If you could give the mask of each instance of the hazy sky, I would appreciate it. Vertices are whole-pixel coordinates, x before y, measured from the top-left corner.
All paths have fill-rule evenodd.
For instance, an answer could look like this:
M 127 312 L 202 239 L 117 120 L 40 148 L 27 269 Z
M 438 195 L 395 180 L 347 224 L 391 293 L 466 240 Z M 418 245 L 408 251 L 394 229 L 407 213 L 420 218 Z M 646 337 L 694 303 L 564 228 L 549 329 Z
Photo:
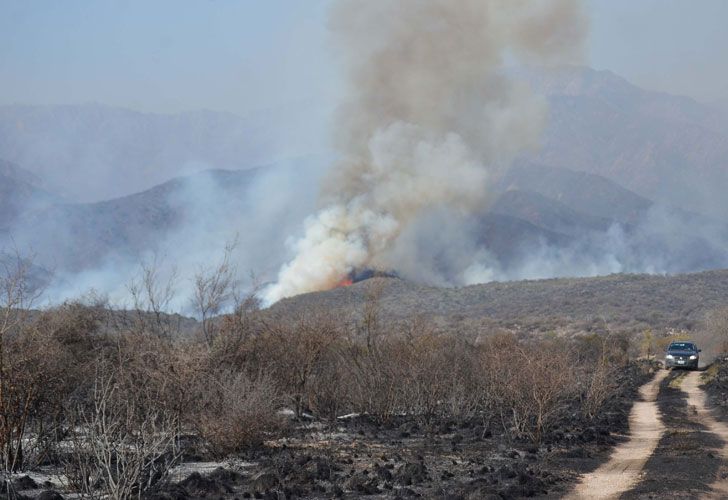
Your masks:
M 325 100 L 335 88 L 336 76 L 326 36 L 326 7 L 329 0 L 0 0 L 0 103 L 64 103 L 97 102 L 124 106 L 147 111 L 174 111 L 204 108 L 244 113 L 248 111 Z M 586 0 L 591 24 L 587 63 L 598 69 L 609 69 L 644 87 L 690 95 L 700 100 L 728 102 L 728 66 L 725 55 L 728 44 L 728 0 Z

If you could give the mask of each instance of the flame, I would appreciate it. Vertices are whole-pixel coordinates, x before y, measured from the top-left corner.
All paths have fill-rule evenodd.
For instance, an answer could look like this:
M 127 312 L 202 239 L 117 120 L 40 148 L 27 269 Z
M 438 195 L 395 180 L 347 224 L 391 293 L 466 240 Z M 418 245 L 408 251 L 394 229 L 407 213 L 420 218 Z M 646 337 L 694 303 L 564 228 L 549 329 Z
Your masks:
M 349 277 L 348 277 L 339 282 L 339 283 L 336 287 L 336 288 L 347 287 L 352 285 L 353 284 L 353 280 Z

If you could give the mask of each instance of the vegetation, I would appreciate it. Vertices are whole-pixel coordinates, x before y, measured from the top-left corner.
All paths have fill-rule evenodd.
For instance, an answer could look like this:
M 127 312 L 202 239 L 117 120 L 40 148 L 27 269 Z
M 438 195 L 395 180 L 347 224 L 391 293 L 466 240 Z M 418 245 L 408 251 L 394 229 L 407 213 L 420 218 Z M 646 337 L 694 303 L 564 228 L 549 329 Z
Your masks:
M 484 433 L 503 435 L 513 441 L 543 443 L 560 422 L 578 420 L 588 425 L 620 391 L 617 374 L 641 349 L 652 355 L 658 340 L 651 331 L 633 338 L 604 329 L 571 337 L 552 333 L 536 337 L 498 328 L 456 332 L 423 315 L 410 315 L 391 322 L 385 313 L 386 283 L 375 279 L 357 286 L 365 292 L 357 314 L 343 317 L 330 307 L 259 311 L 254 295 L 239 298 L 227 259 L 220 265 L 199 275 L 194 303 L 201 309 L 204 320 L 195 335 L 181 335 L 179 321 L 163 313 L 162 305 L 170 301 L 173 287 L 156 283 L 156 272 L 148 267 L 134 288 L 135 312 L 114 311 L 97 299 L 68 303 L 30 315 L 29 306 L 35 294 L 27 284 L 25 267 L 7 268 L 0 308 L 0 467 L 6 474 L 46 462 L 63 468 L 69 487 L 86 497 L 141 498 L 160 488 L 189 445 L 206 456 L 219 458 L 256 449 L 292 432 L 291 416 L 335 423 L 343 414 L 361 415 L 383 428 L 407 419 L 426 431 L 447 422 L 481 426 Z M 709 329 L 723 333 L 722 311 L 709 316 Z M 227 302 L 233 312 L 221 318 L 218 313 Z
M 707 313 L 725 306 L 728 293 L 728 270 L 669 276 L 651 275 L 615 275 L 591 278 L 570 278 L 482 284 L 459 288 L 438 288 L 419 285 L 394 278 L 376 278 L 382 285 L 380 319 L 389 324 L 400 324 L 415 316 L 421 316 L 442 329 L 450 330 L 454 334 L 465 332 L 476 335 L 484 331 L 504 330 L 541 335 L 551 332 L 570 334 L 622 332 L 638 337 L 649 328 L 656 338 L 668 332 L 696 332 L 701 329 Z M 324 308 L 352 321 L 358 317 L 366 300 L 366 287 L 352 286 L 324 293 L 315 293 L 284 300 L 273 306 L 273 311 L 283 317 L 306 310 Z

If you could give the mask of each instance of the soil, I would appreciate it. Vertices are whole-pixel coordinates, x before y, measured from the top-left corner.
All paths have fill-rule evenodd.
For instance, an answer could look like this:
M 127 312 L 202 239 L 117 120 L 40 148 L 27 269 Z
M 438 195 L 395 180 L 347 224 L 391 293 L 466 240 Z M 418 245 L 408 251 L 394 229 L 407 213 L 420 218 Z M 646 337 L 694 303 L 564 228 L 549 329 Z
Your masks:
M 704 425 L 696 419 L 695 409 L 687 403 L 692 392 L 701 392 L 696 386 L 691 388 L 691 393 L 686 392 L 685 378 L 699 376 L 699 372 L 689 372 L 674 370 L 662 382 L 657 400 L 665 430 L 654 453 L 645 465 L 643 478 L 637 486 L 621 497 L 627 499 L 658 498 L 700 498 L 707 494 L 720 466 L 719 452 L 725 444 Z
M 660 417 L 656 400 L 662 381 L 666 378 L 667 372 L 661 371 L 648 383 L 640 389 L 640 400 L 633 405 L 629 418 L 630 434 L 629 439 L 618 446 L 611 455 L 609 461 L 591 473 L 586 475 L 567 498 L 617 498 L 623 493 L 629 490 L 639 481 L 645 464 L 652 454 L 664 432 L 665 428 Z

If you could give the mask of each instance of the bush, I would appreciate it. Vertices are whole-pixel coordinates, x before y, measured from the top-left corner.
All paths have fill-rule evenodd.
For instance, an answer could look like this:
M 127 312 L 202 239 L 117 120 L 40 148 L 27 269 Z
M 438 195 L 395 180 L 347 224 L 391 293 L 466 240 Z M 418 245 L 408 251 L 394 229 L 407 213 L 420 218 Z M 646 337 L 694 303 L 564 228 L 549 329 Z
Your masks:
M 569 401 L 578 395 L 578 385 L 574 376 L 572 355 L 564 343 L 556 341 L 544 341 L 534 345 L 527 345 L 517 342 L 515 338 L 501 337 L 489 342 L 484 352 L 484 362 L 489 369 L 486 376 L 483 399 L 487 401 L 488 409 L 496 414 L 504 430 L 519 439 L 526 438 L 538 444 L 554 422 L 561 416 Z
M 66 475 L 72 487 L 84 496 L 95 498 L 102 497 L 117 499 L 141 498 L 165 479 L 170 468 L 177 462 L 179 455 L 177 446 L 179 425 L 174 415 L 144 403 L 150 399 L 149 389 L 143 386 L 127 387 L 117 379 L 117 374 L 113 371 L 106 372 L 106 367 L 101 366 L 95 379 L 89 408 L 81 405 L 69 409 L 68 414 L 75 417 L 71 431 L 71 453 L 66 460 Z
M 216 455 L 223 456 L 261 445 L 265 439 L 276 437 L 285 429 L 285 419 L 279 413 L 281 398 L 272 379 L 263 373 L 251 378 L 243 372 L 222 371 L 200 376 L 194 389 L 197 400 L 197 410 L 194 415 L 194 424 L 201 437 L 207 441 Z

